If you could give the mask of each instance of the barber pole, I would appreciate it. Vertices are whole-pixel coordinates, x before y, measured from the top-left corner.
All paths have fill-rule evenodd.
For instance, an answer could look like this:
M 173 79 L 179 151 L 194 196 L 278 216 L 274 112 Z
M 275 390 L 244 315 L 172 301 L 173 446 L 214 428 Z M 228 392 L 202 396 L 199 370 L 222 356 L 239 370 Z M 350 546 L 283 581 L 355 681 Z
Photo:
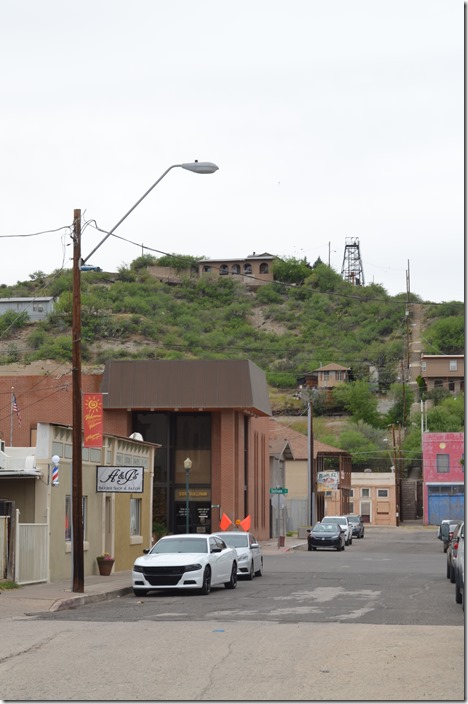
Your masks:
M 59 467 L 56 465 L 53 466 L 52 475 L 52 485 L 55 486 L 59 485 Z

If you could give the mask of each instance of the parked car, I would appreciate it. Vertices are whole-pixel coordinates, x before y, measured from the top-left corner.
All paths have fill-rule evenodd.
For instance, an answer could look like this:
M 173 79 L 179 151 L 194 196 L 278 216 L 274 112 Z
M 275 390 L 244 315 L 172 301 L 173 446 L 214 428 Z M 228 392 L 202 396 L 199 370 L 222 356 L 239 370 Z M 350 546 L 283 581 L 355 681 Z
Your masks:
M 457 555 L 458 543 L 458 534 L 461 527 L 461 523 L 457 525 L 457 526 L 453 534 L 453 537 L 447 548 L 447 566 L 446 575 L 448 579 L 450 579 L 451 583 L 455 583 L 455 559 Z
M 261 546 L 252 534 L 240 531 L 227 531 L 216 534 L 225 541 L 228 546 L 236 549 L 237 553 L 238 563 L 237 572 L 238 576 L 245 576 L 251 580 L 256 576 L 262 576 L 263 572 L 263 559 Z
M 347 517 L 348 516 L 325 516 L 321 522 L 324 523 L 337 523 L 344 529 L 345 533 L 345 545 L 351 545 L 353 537 L 353 531 L 352 526 Z
M 460 522 L 459 520 L 449 519 L 444 519 L 441 523 L 438 528 L 437 535 L 438 539 L 442 540 L 443 544 L 443 550 L 445 554 L 452 539 L 454 530 Z
M 353 537 L 360 539 L 364 538 L 364 524 L 360 515 L 348 515 L 347 517 L 352 526 L 352 531 Z
M 162 537 L 150 550 L 144 550 L 145 554 L 135 560 L 132 573 L 133 591 L 136 596 L 143 596 L 152 590 L 163 590 L 172 589 L 195 590 L 202 594 L 208 594 L 213 586 L 223 585 L 230 590 L 237 587 L 237 553 L 235 548 L 228 547 L 223 539 L 215 535 L 180 534 Z
M 308 529 L 307 542 L 308 540 L 308 550 L 313 551 L 324 548 L 333 548 L 340 551 L 345 549 L 345 537 L 346 531 L 336 522 L 318 522 L 312 529 Z
M 460 527 L 458 535 L 458 544 L 457 553 L 454 564 L 455 570 L 455 601 L 462 604 L 464 611 L 464 521 Z

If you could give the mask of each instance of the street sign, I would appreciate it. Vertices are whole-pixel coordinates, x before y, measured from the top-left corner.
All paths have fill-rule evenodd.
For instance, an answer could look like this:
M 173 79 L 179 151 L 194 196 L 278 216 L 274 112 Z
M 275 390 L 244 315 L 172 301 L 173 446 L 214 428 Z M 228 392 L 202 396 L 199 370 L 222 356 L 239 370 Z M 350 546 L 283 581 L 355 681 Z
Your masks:
M 270 488 L 270 493 L 273 494 L 286 494 L 288 493 L 288 489 L 286 488 L 277 487 L 275 488 Z

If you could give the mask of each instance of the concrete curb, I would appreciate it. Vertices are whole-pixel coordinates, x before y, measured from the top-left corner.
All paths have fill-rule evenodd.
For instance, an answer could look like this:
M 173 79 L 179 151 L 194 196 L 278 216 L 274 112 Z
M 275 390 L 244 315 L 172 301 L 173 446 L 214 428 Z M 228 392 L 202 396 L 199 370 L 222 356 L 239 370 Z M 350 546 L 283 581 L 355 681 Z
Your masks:
M 100 593 L 77 595 L 79 596 L 56 600 L 50 607 L 48 611 L 53 612 L 74 608 L 86 604 L 99 602 L 109 600 L 131 593 L 133 589 L 130 585 L 130 587 L 115 588 L 117 589 Z

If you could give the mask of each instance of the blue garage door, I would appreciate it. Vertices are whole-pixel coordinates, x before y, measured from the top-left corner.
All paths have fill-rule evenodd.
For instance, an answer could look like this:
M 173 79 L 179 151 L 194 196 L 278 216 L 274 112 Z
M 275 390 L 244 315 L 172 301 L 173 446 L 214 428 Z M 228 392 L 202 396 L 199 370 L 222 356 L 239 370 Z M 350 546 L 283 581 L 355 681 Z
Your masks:
M 454 485 L 442 486 L 428 486 L 428 522 L 432 525 L 439 525 L 444 519 L 464 520 L 464 487 L 459 485 Z

